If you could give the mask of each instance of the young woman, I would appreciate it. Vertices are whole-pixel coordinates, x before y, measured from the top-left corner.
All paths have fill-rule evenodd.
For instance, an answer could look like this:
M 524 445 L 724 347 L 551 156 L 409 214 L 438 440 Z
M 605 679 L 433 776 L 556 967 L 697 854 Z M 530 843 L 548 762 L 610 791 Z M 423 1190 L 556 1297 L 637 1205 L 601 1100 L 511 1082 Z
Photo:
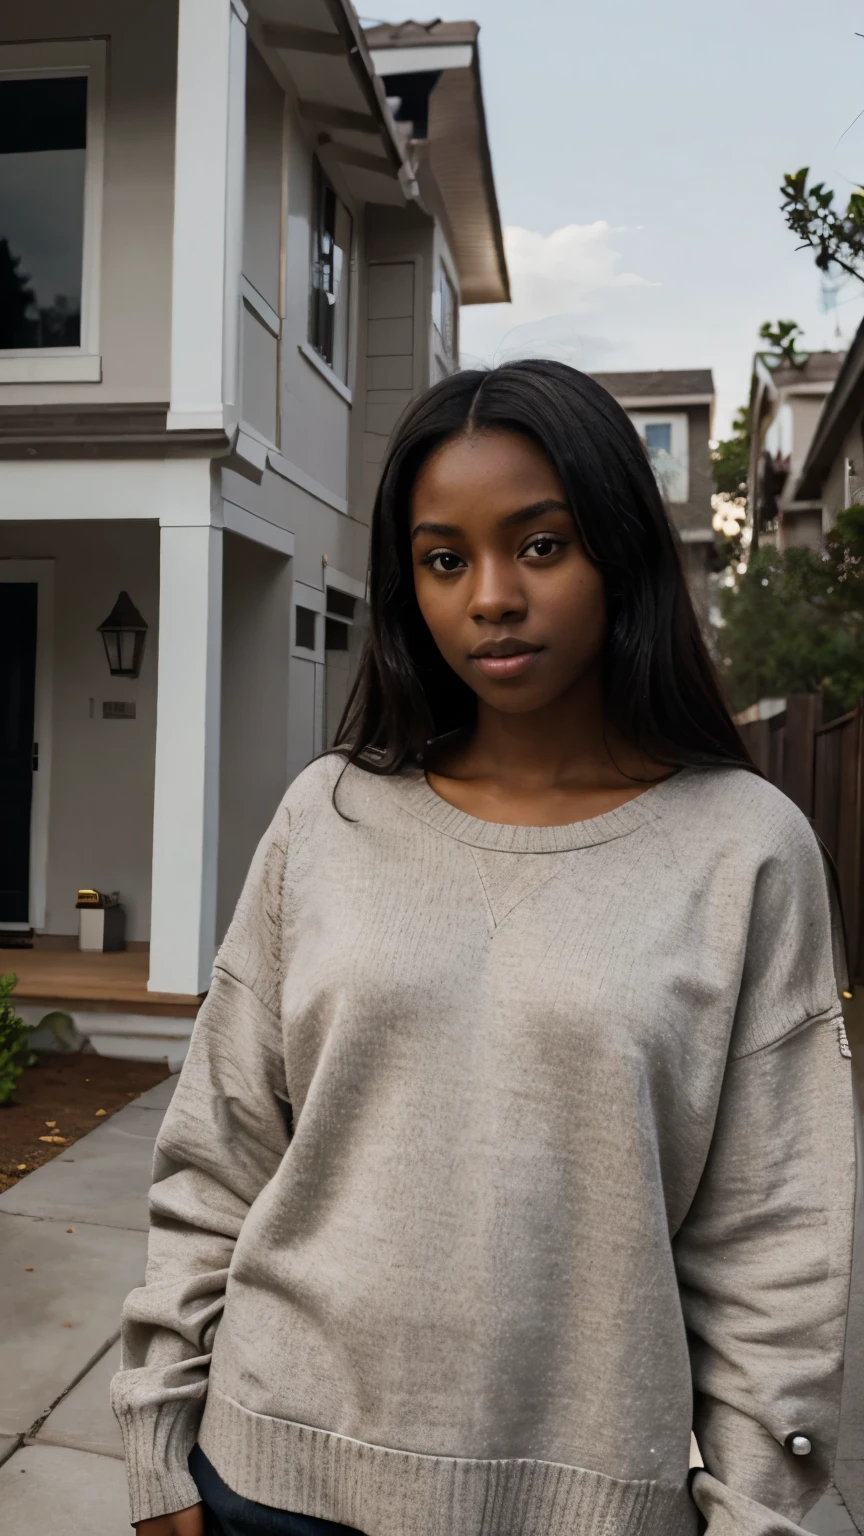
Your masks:
M 389 452 L 372 524 L 370 641 L 339 751 L 316 760 L 292 785 L 257 853 L 158 1142 L 147 1283 L 125 1305 L 123 1366 L 112 1392 L 126 1442 L 133 1520 L 145 1536 L 304 1536 L 347 1529 L 375 1536 L 774 1536 L 789 1532 L 831 1476 L 850 1262 L 854 1174 L 850 1068 L 841 1051 L 829 897 L 818 846 L 803 816 L 753 770 L 722 702 L 683 582 L 676 547 L 644 449 L 623 410 L 591 379 L 556 363 L 529 361 L 443 380 L 407 412 Z M 687 1474 L 691 1424 L 706 1467 Z

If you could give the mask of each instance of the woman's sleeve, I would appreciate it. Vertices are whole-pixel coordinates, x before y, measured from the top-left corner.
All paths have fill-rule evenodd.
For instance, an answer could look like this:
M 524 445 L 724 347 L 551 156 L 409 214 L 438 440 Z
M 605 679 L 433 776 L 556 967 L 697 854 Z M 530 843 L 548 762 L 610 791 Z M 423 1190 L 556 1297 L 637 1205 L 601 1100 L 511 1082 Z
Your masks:
M 781 1536 L 792 1531 L 832 1478 L 836 1448 L 851 1258 L 855 1181 L 854 1132 L 851 1077 L 832 955 L 832 920 L 827 884 L 815 840 L 804 823 L 787 854 L 766 867 L 756 888 L 742 988 L 709 1156 L 694 1202 L 673 1243 L 689 1342 L 694 1392 L 694 1430 L 705 1467 L 693 1473 L 692 1494 L 712 1536 Z M 793 1436 L 803 1436 L 813 1449 L 799 1456 L 790 1448 Z
M 223 1308 L 228 1268 L 236 1239 L 250 1206 L 278 1168 L 291 1136 L 280 1027 L 282 886 L 287 856 L 288 814 L 283 805 L 257 851 L 233 921 L 216 960 L 211 988 L 195 1022 L 188 1055 L 156 1142 L 146 1283 L 129 1295 L 123 1311 L 121 1369 L 112 1382 L 112 1403 L 123 1433 L 133 1522 L 181 1510 L 199 1501 L 187 1464 L 205 1402 L 211 1349 Z

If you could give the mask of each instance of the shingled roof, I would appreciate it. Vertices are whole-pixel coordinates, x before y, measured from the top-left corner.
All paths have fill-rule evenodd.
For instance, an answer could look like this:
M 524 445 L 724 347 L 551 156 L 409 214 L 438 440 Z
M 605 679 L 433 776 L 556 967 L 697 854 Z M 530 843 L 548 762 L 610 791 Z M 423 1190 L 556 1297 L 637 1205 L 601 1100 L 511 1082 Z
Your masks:
M 474 43 L 479 31 L 479 24 L 473 21 L 444 22 L 440 18 L 429 22 L 422 22 L 411 20 L 393 24 L 381 23 L 366 27 L 365 32 L 370 48 L 391 47 L 407 47 L 435 43 Z
M 772 378 L 778 387 L 787 388 L 796 384 L 834 383 L 840 373 L 846 354 L 842 352 L 821 351 L 810 353 L 805 362 L 799 366 L 783 364 L 771 369 Z
M 682 370 L 662 370 L 635 372 L 594 373 L 591 377 L 617 399 L 637 400 L 643 398 L 648 405 L 655 398 L 667 400 L 671 397 L 714 397 L 713 375 L 710 369 L 686 369 Z

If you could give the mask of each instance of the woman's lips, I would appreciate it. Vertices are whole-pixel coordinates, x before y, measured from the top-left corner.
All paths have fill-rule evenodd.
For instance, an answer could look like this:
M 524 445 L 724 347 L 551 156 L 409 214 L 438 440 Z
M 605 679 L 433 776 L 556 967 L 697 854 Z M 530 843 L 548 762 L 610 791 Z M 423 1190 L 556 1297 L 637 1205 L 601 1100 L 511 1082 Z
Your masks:
M 537 658 L 540 653 L 537 649 L 504 656 L 495 656 L 491 655 L 472 657 L 473 662 L 488 676 L 492 678 L 509 678 L 524 673 Z

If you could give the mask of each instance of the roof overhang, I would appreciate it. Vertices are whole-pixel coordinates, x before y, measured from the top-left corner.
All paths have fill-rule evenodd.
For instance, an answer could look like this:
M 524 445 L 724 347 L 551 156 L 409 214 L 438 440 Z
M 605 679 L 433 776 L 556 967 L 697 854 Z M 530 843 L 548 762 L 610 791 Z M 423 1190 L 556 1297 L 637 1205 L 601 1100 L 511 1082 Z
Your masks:
M 367 30 L 366 37 L 374 67 L 383 79 L 397 75 L 438 73 L 439 77 L 428 99 L 428 140 L 418 146 L 425 166 L 436 184 L 446 218 L 448 238 L 459 277 L 462 304 L 510 302 L 509 280 L 485 118 L 477 41 L 478 28 L 473 23 L 443 24 L 449 35 L 443 40 L 432 28 L 376 26 Z
M 289 0 L 253 0 L 249 26 L 250 35 L 292 94 L 298 115 L 308 126 L 324 169 L 337 167 L 351 195 L 361 204 L 367 202 L 401 204 L 418 194 L 413 165 L 404 135 L 392 118 L 381 81 L 374 68 L 364 34 L 350 0 L 304 0 L 302 25 L 297 24 L 297 6 Z
M 648 396 L 644 395 L 632 396 L 615 396 L 617 403 L 626 410 L 645 411 L 674 408 L 683 409 L 690 407 L 711 407 L 714 402 L 714 394 L 689 394 Z

